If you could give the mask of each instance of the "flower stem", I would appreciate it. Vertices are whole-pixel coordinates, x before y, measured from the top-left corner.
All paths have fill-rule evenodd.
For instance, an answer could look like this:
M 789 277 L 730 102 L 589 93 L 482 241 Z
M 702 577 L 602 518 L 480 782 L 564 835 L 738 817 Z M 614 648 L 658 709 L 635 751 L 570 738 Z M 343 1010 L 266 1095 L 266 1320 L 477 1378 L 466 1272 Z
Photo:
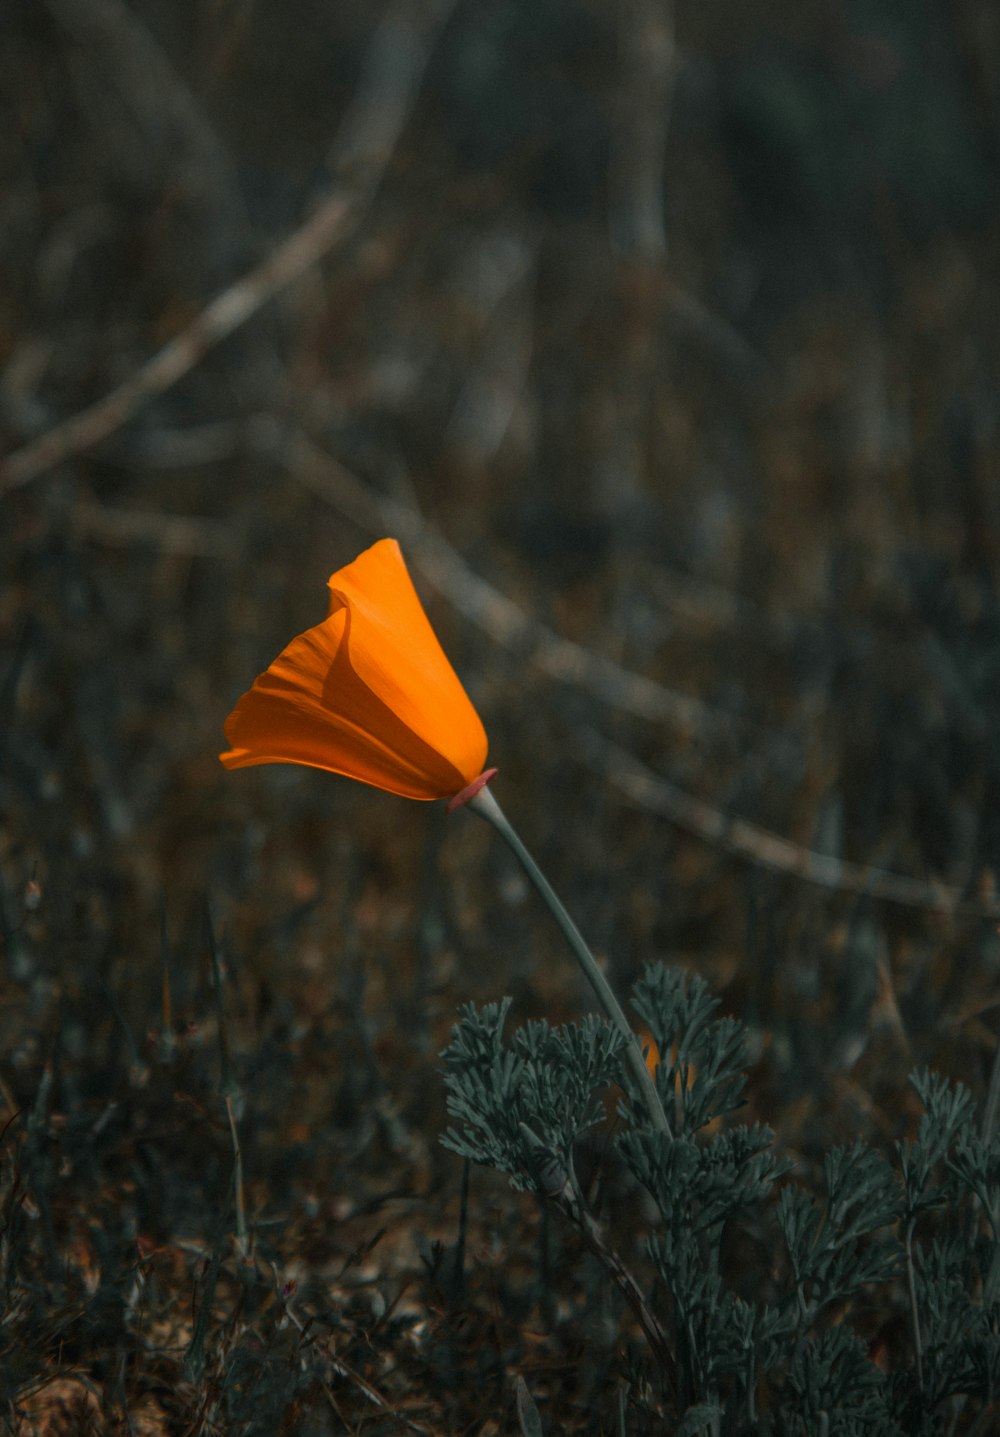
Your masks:
M 610 986 L 574 922 L 517 833 L 504 814 L 489 788 L 483 787 L 466 805 L 489 823 L 507 843 L 552 914 L 570 949 L 591 986 L 605 1015 L 626 1039 L 624 1055 L 647 1109 L 654 1129 L 661 1132 L 670 1132 L 669 1124 L 637 1037 L 627 1020 Z
M 913 1341 L 916 1363 L 917 1390 L 922 1394 L 924 1389 L 923 1356 L 923 1349 L 919 1310 L 917 1298 L 912 1240 L 915 1221 L 912 1217 L 906 1223 L 904 1237 L 905 1259 Z

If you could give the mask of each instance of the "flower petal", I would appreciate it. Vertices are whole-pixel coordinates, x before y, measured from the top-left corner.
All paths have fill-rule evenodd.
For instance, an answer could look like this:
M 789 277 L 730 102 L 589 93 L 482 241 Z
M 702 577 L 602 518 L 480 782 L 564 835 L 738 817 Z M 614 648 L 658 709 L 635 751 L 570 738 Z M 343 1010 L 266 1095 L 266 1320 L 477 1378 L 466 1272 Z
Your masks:
M 440 645 L 417 596 L 397 542 L 387 538 L 375 544 L 350 564 L 330 577 L 331 609 L 338 601 L 347 605 L 352 617 L 348 642 L 349 661 L 359 678 L 417 736 L 450 760 L 468 784 L 483 770 L 489 744 L 480 719 Z
M 400 795 L 421 799 L 450 797 L 479 773 L 485 760 L 487 743 L 481 722 L 444 655 L 422 609 L 395 541 L 385 539 L 331 577 L 331 612 L 324 622 L 295 639 L 257 680 L 227 720 L 226 733 L 232 748 L 219 757 L 229 769 L 273 762 L 300 763 L 340 773 Z

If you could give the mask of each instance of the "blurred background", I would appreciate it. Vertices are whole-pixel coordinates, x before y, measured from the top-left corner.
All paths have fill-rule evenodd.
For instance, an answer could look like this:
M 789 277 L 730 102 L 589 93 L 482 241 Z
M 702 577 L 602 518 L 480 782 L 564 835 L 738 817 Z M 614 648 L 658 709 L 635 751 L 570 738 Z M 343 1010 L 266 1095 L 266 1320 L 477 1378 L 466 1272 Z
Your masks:
M 296 633 L 321 619 L 330 573 L 383 533 L 402 542 L 435 627 L 482 715 L 500 774 L 495 791 L 600 954 L 626 990 L 643 963 L 677 960 L 705 974 L 755 1034 L 754 1111 L 808 1162 L 832 1137 L 899 1134 L 909 1112 L 906 1075 L 930 1062 L 982 1093 L 995 1047 L 1000 861 L 1000 10 L 990 0 L 7 0 L 0 18 L 0 1117 L 32 1111 L 47 1135 L 48 1246 L 202 1243 L 222 1219 L 234 1163 L 223 1099 L 236 1101 L 253 1219 L 290 1265 L 308 1230 L 314 1275 L 391 1220 L 406 1256 L 378 1247 L 376 1276 L 412 1261 L 412 1230 L 429 1231 L 457 1199 L 459 1163 L 437 1149 L 443 1103 L 436 1057 L 460 1002 L 512 994 L 519 1017 L 571 1018 L 589 1001 L 513 864 L 471 814 L 407 803 L 324 774 L 278 767 L 224 774 L 222 721 L 254 677 Z

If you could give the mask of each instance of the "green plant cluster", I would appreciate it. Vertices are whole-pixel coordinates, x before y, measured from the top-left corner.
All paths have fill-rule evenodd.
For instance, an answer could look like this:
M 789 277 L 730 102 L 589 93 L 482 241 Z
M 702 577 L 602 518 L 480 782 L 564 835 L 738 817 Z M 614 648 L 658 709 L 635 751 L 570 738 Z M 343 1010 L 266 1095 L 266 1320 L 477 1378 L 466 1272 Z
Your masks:
M 632 1371 L 629 1400 L 678 1437 L 747 1437 L 751 1434 L 895 1437 L 996 1430 L 1000 1381 L 1000 1139 L 980 1128 L 970 1092 L 932 1072 L 911 1078 L 924 1110 L 917 1135 L 897 1143 L 892 1161 L 862 1142 L 828 1151 L 817 1192 L 791 1180 L 770 1128 L 737 1122 L 749 1056 L 743 1024 L 723 1016 L 703 979 L 658 964 L 645 969 L 632 1003 L 657 1046 L 656 1085 L 670 1124 L 668 1133 L 654 1131 L 622 1065 L 622 1037 L 597 1017 L 560 1028 L 534 1022 L 503 1039 L 510 1002 L 464 1008 L 443 1056 L 451 1126 L 442 1141 L 460 1156 L 508 1173 L 515 1188 L 536 1193 L 582 1232 L 588 1248 L 632 1309 L 649 1347 L 641 1381 Z M 614 1251 L 576 1173 L 580 1140 L 605 1118 L 608 1086 L 622 1090 L 614 1149 L 624 1168 L 651 1198 L 657 1218 L 634 1254 Z M 746 1251 L 756 1253 L 757 1270 L 747 1270 Z

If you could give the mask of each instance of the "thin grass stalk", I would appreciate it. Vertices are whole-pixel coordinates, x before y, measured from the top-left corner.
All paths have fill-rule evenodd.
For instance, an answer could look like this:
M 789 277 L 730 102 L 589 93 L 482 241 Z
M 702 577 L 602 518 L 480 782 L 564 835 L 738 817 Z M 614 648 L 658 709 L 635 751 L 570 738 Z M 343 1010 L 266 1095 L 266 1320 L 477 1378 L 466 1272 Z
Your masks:
M 241 1257 L 245 1259 L 249 1256 L 245 1205 L 242 1154 L 237 1125 L 231 1096 L 226 1094 L 225 1103 L 231 1135 L 234 1157 L 234 1200 L 237 1242 Z

